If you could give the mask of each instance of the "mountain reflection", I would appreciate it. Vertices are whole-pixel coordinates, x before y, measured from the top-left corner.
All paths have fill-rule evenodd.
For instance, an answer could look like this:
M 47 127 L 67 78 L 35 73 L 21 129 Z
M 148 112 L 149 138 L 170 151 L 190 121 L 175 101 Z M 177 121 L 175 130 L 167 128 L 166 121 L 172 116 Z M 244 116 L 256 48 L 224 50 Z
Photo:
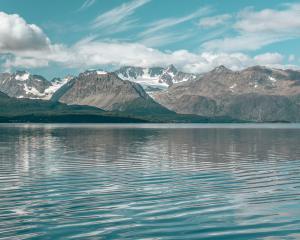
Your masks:
M 296 129 L 211 129 L 200 128 L 190 129 L 167 129 L 105 128 L 94 128 L 81 125 L 75 128 L 49 126 L 43 127 L 29 127 L 9 128 L 1 128 L 0 140 L 1 146 L 1 167 L 8 171 L 19 171 L 26 172 L 35 170 L 31 165 L 41 165 L 46 172 L 61 168 L 60 164 L 64 164 L 69 161 L 83 166 L 102 165 L 120 167 L 124 166 L 138 168 L 175 169 L 179 170 L 184 168 L 197 170 L 214 169 L 219 164 L 236 164 L 247 161 L 253 162 L 295 159 L 299 159 L 300 153 L 298 141 L 300 130 Z

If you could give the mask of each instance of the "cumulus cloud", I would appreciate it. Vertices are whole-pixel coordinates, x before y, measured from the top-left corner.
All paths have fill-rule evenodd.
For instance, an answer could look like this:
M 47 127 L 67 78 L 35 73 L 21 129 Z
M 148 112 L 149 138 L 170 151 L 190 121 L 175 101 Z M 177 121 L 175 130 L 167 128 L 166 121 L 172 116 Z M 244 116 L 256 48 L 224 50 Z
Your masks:
M 245 9 L 239 13 L 233 26 L 233 30 L 235 31 L 235 36 L 223 38 L 215 39 L 206 42 L 202 45 L 203 49 L 211 51 L 231 51 L 252 50 L 256 50 L 272 43 L 279 42 L 286 40 L 298 38 L 300 35 L 300 4 L 291 4 L 285 5 L 283 9 L 276 10 L 272 9 L 264 9 L 260 11 L 256 11 L 252 8 Z
M 219 53 L 213 52 L 195 53 L 185 50 L 179 50 L 171 52 L 166 52 L 151 48 L 139 43 L 123 43 L 117 42 L 113 43 L 109 42 L 92 41 L 86 40 L 78 43 L 68 50 L 69 57 L 64 59 L 67 61 L 61 63 L 69 67 L 79 67 L 83 68 L 107 66 L 108 65 L 117 67 L 127 65 L 146 67 L 161 66 L 166 66 L 172 64 L 185 71 L 190 72 L 195 72 L 199 73 L 208 71 L 220 65 L 224 65 L 233 70 L 240 70 L 246 67 L 257 65 L 263 65 L 271 67 L 279 67 L 286 68 L 283 63 L 283 56 L 278 53 L 266 53 L 252 57 L 246 54 L 240 53 Z
M 31 68 L 35 68 L 48 66 L 49 63 L 48 60 L 42 59 L 31 58 L 21 57 L 15 56 L 17 57 L 8 57 L 5 61 L 3 65 L 3 66 L 6 70 L 10 70 L 12 68 L 27 68 L 27 69 Z
M 152 48 L 151 48 L 139 43 L 122 43 L 118 42 L 114 43 L 108 42 L 92 41 L 86 40 L 78 43 L 68 50 L 69 54 L 71 55 L 65 63 L 68 67 L 83 67 L 87 68 L 92 67 L 112 65 L 117 67 L 127 65 L 146 67 L 161 66 L 166 66 L 170 64 L 173 64 L 180 68 L 190 72 L 204 72 L 222 64 L 224 64 L 231 68 L 238 69 L 242 68 L 255 62 L 244 54 L 221 54 L 207 53 L 197 54 L 184 50 L 179 50 L 172 52 L 165 52 Z
M 0 26 L 0 31 L 4 37 L 0 39 L 0 54 L 5 57 L 4 64 L 1 66 L 6 69 L 13 68 L 32 68 L 48 66 L 50 63 L 54 63 L 62 67 L 83 69 L 93 67 L 93 68 L 109 66 L 113 66 L 117 67 L 127 65 L 147 67 L 156 66 L 166 66 L 172 63 L 184 71 L 193 72 L 205 72 L 220 65 L 224 65 L 232 69 L 237 70 L 253 65 L 259 64 L 278 67 L 283 66 L 283 57 L 278 53 L 268 53 L 252 57 L 242 53 L 224 53 L 209 51 L 201 53 L 194 53 L 183 49 L 171 52 L 166 52 L 150 47 L 148 47 L 141 43 L 116 42 L 108 41 L 108 42 L 96 40 L 92 37 L 84 39 L 71 46 L 65 46 L 61 44 L 52 44 L 40 28 L 35 25 L 26 23 L 26 21 L 17 15 L 10 15 L 2 13 L 0 16 L 8 22 L 12 21 L 16 25 L 12 26 L 5 22 L 6 27 Z M 18 32 L 21 32 L 25 37 L 21 38 Z M 13 29 L 6 29 L 11 26 Z M 9 44 L 8 39 L 11 41 Z
M 281 54 L 277 53 L 267 53 L 259 55 L 258 55 L 254 57 L 254 59 L 257 63 L 257 64 L 261 65 L 265 65 L 280 64 L 282 63 L 284 58 L 283 57 Z
M 285 68 L 283 62 L 283 57 L 278 53 L 267 53 L 262 55 L 258 55 L 254 57 L 241 53 L 219 53 L 213 52 L 195 53 L 185 50 L 179 50 L 171 52 L 166 52 L 137 43 L 111 42 L 104 42 L 85 39 L 70 47 L 59 45 L 55 45 L 46 53 L 41 53 L 23 56 L 15 56 L 15 58 L 11 58 L 5 62 L 4 67 L 25 67 L 30 68 L 46 66 L 51 62 L 66 68 L 75 68 L 83 70 L 89 68 L 101 68 L 110 66 L 115 68 L 126 65 L 146 67 L 165 66 L 172 64 L 185 71 L 190 72 L 199 73 L 208 71 L 220 65 L 224 65 L 233 70 L 239 70 L 246 67 L 260 64 L 272 67 L 280 67 Z
M 34 24 L 29 24 L 22 18 L 19 15 L 15 14 L 10 15 L 0 11 L 0 53 L 7 53 L 25 51 L 29 50 L 34 51 L 49 48 L 50 44 L 50 40 L 48 38 L 39 27 Z
M 211 17 L 201 18 L 198 24 L 201 27 L 207 28 L 214 27 L 221 25 L 224 25 L 232 16 L 228 14 L 222 14 L 224 15 L 219 15 Z
M 294 34 L 295 32 L 299 34 L 300 32 L 300 4 L 287 5 L 287 6 L 284 10 L 265 9 L 257 12 L 250 8 L 243 11 L 238 15 L 238 20 L 235 25 L 235 28 L 242 32 L 253 33 L 273 33 L 284 34 L 290 33 Z

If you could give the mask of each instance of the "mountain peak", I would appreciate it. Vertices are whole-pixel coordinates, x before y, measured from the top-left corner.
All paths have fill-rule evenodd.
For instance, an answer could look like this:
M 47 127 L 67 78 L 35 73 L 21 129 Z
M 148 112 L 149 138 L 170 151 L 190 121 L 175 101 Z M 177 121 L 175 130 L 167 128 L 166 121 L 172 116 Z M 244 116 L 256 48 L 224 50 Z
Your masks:
M 232 71 L 223 65 L 221 65 L 217 67 L 212 70 L 214 72 L 220 73 L 225 72 L 230 72 Z
M 245 71 L 249 70 L 254 71 L 261 71 L 272 70 L 272 69 L 265 66 L 255 65 L 256 66 L 252 66 L 245 69 Z
M 16 70 L 15 74 L 21 74 L 19 75 L 30 73 L 28 71 L 24 70 Z
M 171 72 L 176 73 L 177 71 L 176 67 L 172 64 L 170 65 L 166 68 L 166 72 Z
M 87 75 L 106 75 L 109 73 L 105 71 L 104 71 L 101 69 L 89 69 L 87 70 L 82 73 L 79 74 L 82 75 L 82 74 L 86 76 Z
M 18 70 L 17 72 L 16 70 L 15 76 L 14 78 L 19 81 L 24 81 L 28 80 L 31 74 L 30 73 L 26 71 L 22 71 Z

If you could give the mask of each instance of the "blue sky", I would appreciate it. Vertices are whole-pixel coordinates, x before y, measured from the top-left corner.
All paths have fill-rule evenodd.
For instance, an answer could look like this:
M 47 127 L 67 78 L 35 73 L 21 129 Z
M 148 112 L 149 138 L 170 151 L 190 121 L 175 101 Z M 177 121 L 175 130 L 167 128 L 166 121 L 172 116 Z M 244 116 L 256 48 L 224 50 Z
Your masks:
M 53 0 L 49 1 L 33 0 L 0 0 L 0 62 L 2 71 L 13 71 L 17 69 L 26 69 L 32 72 L 42 74 L 49 78 L 69 74 L 75 74 L 89 68 L 98 68 L 113 69 L 123 65 L 147 66 L 165 66 L 172 64 L 185 71 L 192 72 L 204 72 L 222 64 L 232 69 L 237 70 L 257 64 L 280 68 L 298 68 L 300 64 L 300 1 L 293 1 L 271 0 L 266 1 L 216 0 L 131 0 L 127 1 L 113 0 L 75 0 L 69 1 Z

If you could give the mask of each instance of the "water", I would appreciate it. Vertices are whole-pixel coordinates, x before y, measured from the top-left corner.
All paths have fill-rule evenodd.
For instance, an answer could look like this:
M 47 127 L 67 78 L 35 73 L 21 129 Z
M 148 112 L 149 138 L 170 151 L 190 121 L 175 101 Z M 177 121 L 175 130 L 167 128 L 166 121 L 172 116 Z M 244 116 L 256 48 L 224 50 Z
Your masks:
M 0 125 L 0 239 L 240 239 L 300 239 L 300 125 L 107 125 Z

